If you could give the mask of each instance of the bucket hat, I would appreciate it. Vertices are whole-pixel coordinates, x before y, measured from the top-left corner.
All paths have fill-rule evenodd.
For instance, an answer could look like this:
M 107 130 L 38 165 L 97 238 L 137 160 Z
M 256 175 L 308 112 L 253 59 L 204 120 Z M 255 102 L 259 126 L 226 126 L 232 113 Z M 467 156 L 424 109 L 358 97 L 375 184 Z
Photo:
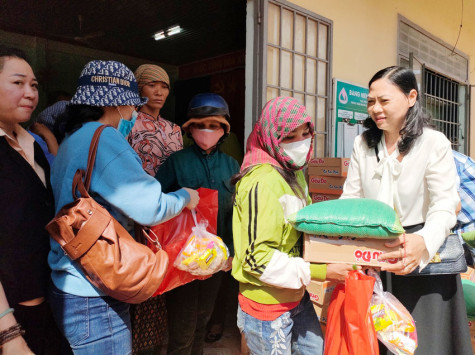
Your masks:
M 128 105 L 141 106 L 145 104 L 148 99 L 139 97 L 138 86 L 133 72 L 126 66 L 122 63 L 115 61 L 110 61 L 94 60 L 85 65 L 78 80 L 78 86 L 76 92 L 71 100 L 71 104 L 79 104 L 102 107 L 113 106 L 124 106 Z

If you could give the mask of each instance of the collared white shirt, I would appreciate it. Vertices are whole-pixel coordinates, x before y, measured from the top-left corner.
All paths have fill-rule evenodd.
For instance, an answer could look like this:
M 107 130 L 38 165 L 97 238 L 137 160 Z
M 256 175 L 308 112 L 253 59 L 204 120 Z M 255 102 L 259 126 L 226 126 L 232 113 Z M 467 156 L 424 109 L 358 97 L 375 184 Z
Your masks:
M 356 197 L 378 199 L 384 195 L 385 202 L 396 208 L 403 226 L 410 226 L 425 222 L 424 228 L 416 232 L 424 238 L 428 254 L 424 256 L 421 262 L 422 268 L 434 256 L 456 222 L 456 217 L 455 213 L 459 198 L 457 191 L 456 170 L 450 143 L 441 132 L 426 128 L 423 133 L 415 142 L 409 153 L 404 156 L 400 164 L 393 163 L 398 154 L 397 150 L 389 156 L 385 149 L 379 151 L 381 162 L 377 162 L 375 149 L 369 149 L 362 137 L 358 136 L 355 140 L 347 178 L 341 198 L 349 198 Z M 394 186 L 388 186 L 388 173 L 392 175 Z M 397 194 L 392 203 L 388 197 L 392 194 Z M 380 192 L 381 189 L 390 189 L 389 193 Z

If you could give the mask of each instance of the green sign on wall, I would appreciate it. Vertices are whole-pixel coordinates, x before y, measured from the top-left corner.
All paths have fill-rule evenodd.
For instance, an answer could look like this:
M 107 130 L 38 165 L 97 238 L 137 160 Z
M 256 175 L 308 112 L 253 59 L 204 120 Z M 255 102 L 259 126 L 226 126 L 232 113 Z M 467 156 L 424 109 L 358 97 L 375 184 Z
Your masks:
M 352 84 L 336 79 L 334 81 L 334 117 L 334 150 L 335 156 L 343 156 L 338 151 L 338 147 L 343 145 L 341 141 L 343 139 L 342 132 L 343 125 L 338 123 L 345 123 L 351 126 L 360 123 L 368 117 L 367 110 L 367 101 L 368 89 L 365 87 Z

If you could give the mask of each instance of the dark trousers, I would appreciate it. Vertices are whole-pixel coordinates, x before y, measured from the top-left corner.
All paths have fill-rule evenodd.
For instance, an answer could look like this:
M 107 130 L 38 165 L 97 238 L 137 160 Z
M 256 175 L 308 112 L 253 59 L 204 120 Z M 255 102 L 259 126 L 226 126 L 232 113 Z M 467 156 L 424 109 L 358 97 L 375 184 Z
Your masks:
M 203 353 L 204 341 L 206 333 L 206 326 L 212 314 L 215 301 L 221 282 L 223 275 L 222 271 L 205 280 L 197 280 L 174 289 L 166 293 L 166 299 L 168 315 L 169 335 L 168 349 L 166 353 L 176 355 L 199 355 Z
M 472 349 L 460 275 L 399 276 L 391 274 L 392 289 L 391 293 L 402 303 L 415 319 L 418 339 L 418 347 L 415 353 L 417 355 L 473 355 Z M 380 347 L 380 354 L 391 354 L 391 352 Z M 381 277 L 386 290 L 386 275 L 382 272 Z
M 223 273 L 223 277 L 221 282 L 221 286 L 215 302 L 214 309 L 208 324 L 208 330 L 214 325 L 219 325 L 224 326 L 226 315 L 230 314 L 236 315 L 237 313 L 239 286 L 238 282 L 233 278 L 230 271 Z

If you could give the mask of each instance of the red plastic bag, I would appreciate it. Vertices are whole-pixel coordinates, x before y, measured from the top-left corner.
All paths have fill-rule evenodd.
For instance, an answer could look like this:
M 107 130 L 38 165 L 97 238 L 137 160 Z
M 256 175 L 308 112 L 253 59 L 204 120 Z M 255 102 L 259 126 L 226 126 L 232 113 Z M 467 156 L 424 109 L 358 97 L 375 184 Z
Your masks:
M 350 271 L 345 280 L 345 284 L 339 284 L 333 292 L 328 311 L 324 355 L 379 355 L 378 343 L 369 307 L 372 296 L 375 279 L 358 271 Z
M 193 275 L 189 272 L 177 269 L 173 264 L 181 250 L 187 241 L 195 224 L 191 211 L 185 207 L 179 215 L 161 224 L 151 227 L 151 230 L 156 234 L 163 249 L 167 252 L 170 261 L 166 275 L 159 288 L 154 295 L 158 295 L 197 279 L 204 280 L 212 275 L 202 276 Z M 218 208 L 218 191 L 204 188 L 197 188 L 200 197 L 200 201 L 195 209 L 197 221 L 199 223 L 204 220 L 208 220 L 207 231 L 216 235 Z M 149 246 L 153 249 L 153 245 L 149 242 Z

